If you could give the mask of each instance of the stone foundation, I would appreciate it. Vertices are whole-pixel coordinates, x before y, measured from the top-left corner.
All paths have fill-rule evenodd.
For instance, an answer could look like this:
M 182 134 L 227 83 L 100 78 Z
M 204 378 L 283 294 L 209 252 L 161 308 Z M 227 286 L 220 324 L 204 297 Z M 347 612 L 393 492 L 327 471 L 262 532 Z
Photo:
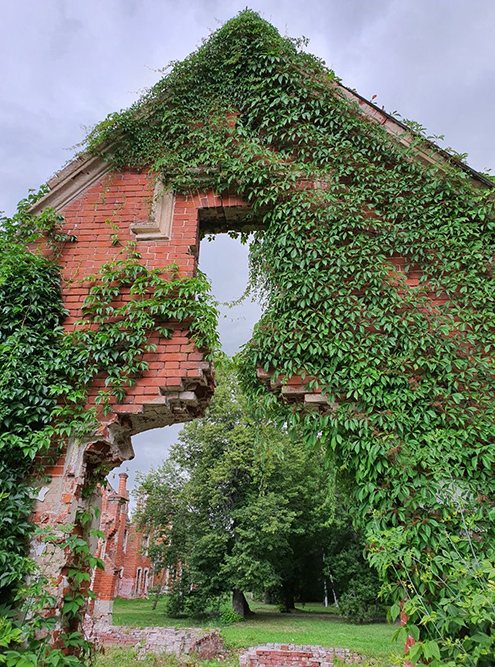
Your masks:
M 272 643 L 253 647 L 239 657 L 239 667 L 334 667 L 335 659 L 348 664 L 360 664 L 364 662 L 364 657 L 343 648 L 327 648 L 319 646 L 276 644 Z
M 194 653 L 201 659 L 209 659 L 223 655 L 225 651 L 221 637 L 214 631 L 206 632 L 202 629 L 192 628 L 181 629 L 165 627 L 150 627 L 140 628 L 128 626 L 118 626 L 94 624 L 90 629 L 86 623 L 87 637 L 96 643 L 96 647 L 109 647 L 116 646 L 136 649 L 139 657 L 147 653 L 164 654 L 171 654 L 178 657 Z

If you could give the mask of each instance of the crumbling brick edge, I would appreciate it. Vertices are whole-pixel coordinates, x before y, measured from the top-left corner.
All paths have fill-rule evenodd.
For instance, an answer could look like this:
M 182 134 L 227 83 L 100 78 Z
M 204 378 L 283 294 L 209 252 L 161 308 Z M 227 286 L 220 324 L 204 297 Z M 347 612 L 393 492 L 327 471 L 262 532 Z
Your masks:
M 90 630 L 86 627 L 88 638 L 95 642 L 97 647 L 126 647 L 136 649 L 138 658 L 150 653 L 161 654 L 170 654 L 180 657 L 193 653 L 203 660 L 225 657 L 226 651 L 221 637 L 216 630 L 207 631 L 197 628 L 149 627 L 116 626 L 104 624 L 94 624 Z M 364 657 L 345 648 L 333 648 L 311 645 L 301 645 L 269 643 L 252 647 L 239 656 L 239 667 L 335 667 L 335 658 L 341 663 L 361 664 L 365 661 Z
M 299 645 L 270 643 L 249 648 L 246 652 L 239 656 L 239 667 L 334 667 L 334 660 L 338 659 L 339 663 L 358 664 L 365 662 L 364 657 L 345 648 L 332 648 L 310 645 Z
M 89 639 L 94 642 L 97 649 L 115 646 L 133 648 L 137 650 L 137 656 L 140 657 L 148 653 L 163 654 L 172 654 L 178 657 L 191 654 L 195 654 L 201 659 L 207 660 L 216 657 L 224 656 L 226 652 L 220 635 L 214 630 L 207 631 L 197 628 L 151 627 L 139 627 L 106 625 L 95 624 L 90 628 L 86 627 L 86 634 Z

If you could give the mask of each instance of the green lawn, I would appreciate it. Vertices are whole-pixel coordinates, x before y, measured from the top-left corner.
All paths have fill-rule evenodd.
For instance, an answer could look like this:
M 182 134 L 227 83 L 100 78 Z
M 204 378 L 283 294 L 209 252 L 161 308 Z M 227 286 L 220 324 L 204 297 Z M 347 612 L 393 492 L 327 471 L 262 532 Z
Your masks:
M 372 657 L 386 657 L 395 649 L 391 638 L 397 628 L 383 624 L 378 624 L 358 626 L 333 620 L 307 617 L 303 618 L 293 618 L 289 615 L 264 613 L 259 612 L 250 620 L 222 628 L 221 632 L 228 646 L 245 648 L 258 644 L 273 643 L 311 644 L 325 646 L 344 647 L 361 652 Z
M 165 616 L 164 607 L 165 602 L 164 599 L 159 600 L 156 611 L 152 610 L 152 600 L 141 599 L 129 600 L 117 598 L 114 602 L 113 613 L 113 623 L 116 625 L 125 625 L 141 627 L 153 626 L 174 627 L 203 627 L 208 624 L 202 623 L 198 623 L 198 620 L 189 618 L 181 619 L 172 618 Z
M 391 639 L 396 630 L 395 626 L 379 623 L 364 625 L 353 625 L 342 621 L 328 612 L 335 610 L 315 604 L 307 604 L 294 614 L 280 614 L 275 605 L 264 605 L 259 603 L 250 605 L 256 612 L 250 620 L 219 628 L 226 646 L 234 651 L 267 642 L 282 643 L 309 644 L 349 648 L 370 657 L 383 660 L 385 664 L 391 664 L 395 658 L 397 665 L 397 653 L 400 653 L 401 646 Z M 195 619 L 174 619 L 166 617 L 163 609 L 164 601 L 160 601 L 156 611 L 152 611 L 152 600 L 125 600 L 117 599 L 114 604 L 114 621 L 115 625 L 150 626 L 200 627 L 218 627 L 219 623 L 215 618 L 202 621 Z M 329 618 L 320 618 L 325 612 Z

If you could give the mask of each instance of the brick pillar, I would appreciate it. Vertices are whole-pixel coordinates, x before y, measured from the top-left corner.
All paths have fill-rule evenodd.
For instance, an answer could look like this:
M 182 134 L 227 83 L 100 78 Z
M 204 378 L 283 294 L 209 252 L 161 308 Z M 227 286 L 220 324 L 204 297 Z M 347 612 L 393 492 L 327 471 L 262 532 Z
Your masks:
M 127 498 L 128 496 L 127 490 L 126 487 L 127 483 L 128 475 L 127 473 L 120 473 L 119 476 L 118 495 Z
M 55 613 L 60 616 L 64 601 L 64 596 L 69 590 L 68 572 L 73 562 L 73 554 L 62 546 L 68 527 L 72 527 L 73 532 L 84 537 L 88 543 L 91 553 L 97 554 L 98 540 L 91 536 L 91 529 L 99 528 L 100 520 L 96 516 L 90 524 L 82 525 L 78 520 L 78 513 L 96 508 L 101 510 L 101 494 L 98 482 L 102 481 L 107 471 L 134 457 L 129 433 L 124 429 L 106 425 L 97 432 L 83 441 L 71 439 L 56 463 L 45 467 L 45 473 L 50 476 L 48 482 L 39 482 L 38 487 L 38 495 L 32 519 L 43 530 L 54 538 L 47 542 L 43 538 L 43 534 L 37 536 L 32 540 L 31 553 L 48 580 L 47 589 L 56 599 Z M 57 627 L 54 632 L 55 638 L 58 634 L 61 628 Z

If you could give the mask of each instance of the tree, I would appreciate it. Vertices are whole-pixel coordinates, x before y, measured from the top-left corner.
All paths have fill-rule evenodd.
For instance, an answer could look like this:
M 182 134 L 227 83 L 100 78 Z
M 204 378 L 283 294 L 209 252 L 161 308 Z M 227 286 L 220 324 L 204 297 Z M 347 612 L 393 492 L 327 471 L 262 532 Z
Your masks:
M 334 602 L 338 604 L 340 614 L 354 622 L 360 622 L 369 621 L 385 613 L 384 604 L 379 602 L 381 583 L 376 570 L 370 567 L 365 554 L 365 537 L 362 532 L 355 529 L 352 522 L 348 496 L 344 490 L 340 489 L 337 495 L 335 503 L 335 513 L 331 523 L 332 529 L 326 543 L 324 562 L 324 573 L 327 580 L 327 588 Z
M 295 597 L 302 597 L 319 580 L 322 586 L 324 549 L 331 530 L 327 524 L 328 473 L 321 453 L 309 453 L 302 443 L 270 425 L 257 422 L 250 411 L 237 383 L 234 367 L 228 359 L 217 364 L 218 386 L 210 408 L 204 418 L 187 425 L 180 433 L 179 440 L 162 466 L 141 479 L 140 493 L 145 500 L 139 510 L 138 521 L 154 535 L 154 550 L 161 566 L 172 568 L 181 563 L 181 585 L 178 592 L 183 608 L 194 611 L 204 608 L 208 600 L 217 599 L 226 592 L 231 592 L 234 611 L 244 616 L 250 612 L 243 590 L 271 591 L 287 610 L 293 607 Z

